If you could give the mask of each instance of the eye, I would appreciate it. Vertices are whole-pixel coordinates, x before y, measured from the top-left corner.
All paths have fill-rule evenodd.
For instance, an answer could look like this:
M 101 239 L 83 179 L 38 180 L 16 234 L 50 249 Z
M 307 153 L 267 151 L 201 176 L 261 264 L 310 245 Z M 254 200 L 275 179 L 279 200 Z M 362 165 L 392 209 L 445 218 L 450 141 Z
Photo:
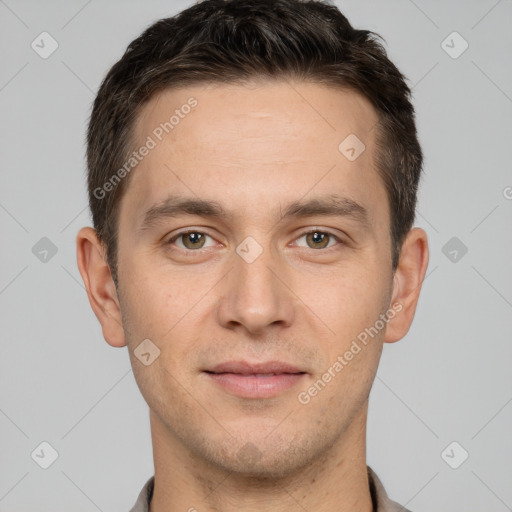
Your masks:
M 214 239 L 205 233 L 197 230 L 189 230 L 178 233 L 168 240 L 167 244 L 170 245 L 174 244 L 179 248 L 186 251 L 192 251 L 214 246 L 215 244 L 206 245 L 206 238 Z M 298 244 L 299 246 L 317 250 L 330 248 L 338 243 L 343 243 L 341 239 L 332 233 L 316 229 L 306 232 L 295 240 L 305 238 L 307 246 Z
M 213 238 L 202 232 L 194 230 L 190 230 L 183 232 L 179 233 L 172 237 L 167 243 L 171 244 L 178 240 L 182 240 L 182 245 L 176 244 L 180 249 L 189 250 L 194 250 L 201 249 L 205 247 L 205 243 L 206 237 Z
M 297 239 L 298 240 L 305 237 L 306 239 L 307 247 L 314 249 L 323 249 L 333 247 L 328 245 L 329 241 L 337 242 L 342 242 L 339 237 L 329 232 L 319 230 L 315 229 L 307 232 Z

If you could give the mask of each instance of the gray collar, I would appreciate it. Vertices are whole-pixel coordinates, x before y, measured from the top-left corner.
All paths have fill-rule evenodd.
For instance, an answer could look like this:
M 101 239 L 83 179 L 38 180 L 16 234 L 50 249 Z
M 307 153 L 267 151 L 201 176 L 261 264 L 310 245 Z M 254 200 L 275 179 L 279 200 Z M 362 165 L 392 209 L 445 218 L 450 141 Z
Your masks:
M 393 501 L 390 500 L 380 480 L 369 466 L 367 468 L 371 495 L 374 509 L 374 512 L 412 512 Z M 142 489 L 135 504 L 129 512 L 149 512 L 149 505 L 152 498 L 154 487 L 154 476 L 151 476 Z

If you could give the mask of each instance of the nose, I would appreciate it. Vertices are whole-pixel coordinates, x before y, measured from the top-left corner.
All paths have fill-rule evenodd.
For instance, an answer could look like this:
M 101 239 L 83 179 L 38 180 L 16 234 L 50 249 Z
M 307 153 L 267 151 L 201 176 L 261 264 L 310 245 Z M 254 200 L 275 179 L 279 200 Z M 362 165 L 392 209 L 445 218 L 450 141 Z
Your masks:
M 287 283 L 287 274 L 284 264 L 280 264 L 278 256 L 274 257 L 269 249 L 265 248 L 255 259 L 245 257 L 243 250 L 234 254 L 234 267 L 222 282 L 221 295 L 217 308 L 217 317 L 219 322 L 223 327 L 233 329 L 243 329 L 253 335 L 260 334 L 272 326 L 288 327 L 292 324 L 295 312 L 294 303 L 294 295 Z M 254 247 L 249 248 L 253 251 Z

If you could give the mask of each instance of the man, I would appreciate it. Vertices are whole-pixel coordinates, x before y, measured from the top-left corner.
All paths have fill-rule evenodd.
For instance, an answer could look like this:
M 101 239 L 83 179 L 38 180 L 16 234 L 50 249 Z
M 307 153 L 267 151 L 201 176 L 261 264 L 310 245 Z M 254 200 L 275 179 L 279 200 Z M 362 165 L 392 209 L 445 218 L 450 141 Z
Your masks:
M 384 344 L 403 338 L 411 325 L 428 262 L 426 232 L 412 227 L 422 162 L 408 86 L 372 33 L 354 29 L 336 7 L 321 2 L 292 0 L 205 0 L 171 18 L 158 21 L 133 42 L 105 78 L 94 104 L 88 132 L 88 187 L 94 226 L 81 229 L 77 238 L 78 266 L 107 343 L 118 348 L 127 345 L 136 381 L 149 406 L 155 473 L 146 483 L 132 511 L 365 511 L 406 510 L 388 498 L 379 480 L 366 463 L 365 441 L 368 398 Z

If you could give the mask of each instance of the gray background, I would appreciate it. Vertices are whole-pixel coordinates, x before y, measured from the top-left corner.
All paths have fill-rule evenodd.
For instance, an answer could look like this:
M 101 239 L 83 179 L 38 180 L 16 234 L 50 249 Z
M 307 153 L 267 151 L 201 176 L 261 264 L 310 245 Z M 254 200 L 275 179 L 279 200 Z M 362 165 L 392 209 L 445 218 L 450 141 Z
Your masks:
M 393 0 L 378 2 L 352 0 L 336 2 L 355 26 L 375 30 L 386 38 L 388 52 L 413 85 L 420 137 L 426 157 L 416 225 L 424 228 L 430 237 L 431 259 L 412 330 L 402 342 L 386 346 L 371 397 L 368 433 L 368 460 L 393 498 L 416 511 L 512 511 L 512 270 L 512 174 L 511 170 L 512 116 L 512 0 L 449 1 Z M 85 187 L 84 137 L 92 99 L 106 71 L 122 54 L 127 44 L 152 22 L 175 13 L 192 3 L 188 1 L 0 1 L 0 44 L 3 62 L 0 70 L 1 150 L 0 222 L 2 238 L 0 274 L 0 308 L 2 319 L 0 378 L 0 511 L 127 511 L 153 470 L 148 411 L 134 380 L 126 348 L 115 349 L 106 344 L 88 302 L 76 264 L 75 237 L 79 227 L 90 224 Z M 44 60 L 30 46 L 42 31 L 48 31 L 60 47 Z M 60 455 L 48 469 L 42 469 L 30 456 L 46 440 Z M 465 52 L 453 59 L 441 44 L 455 30 L 470 44 Z M 45 236 L 58 248 L 43 261 L 33 248 Z M 447 39 L 452 53 L 462 50 L 462 39 Z M 448 466 L 460 464 L 464 448 L 470 457 L 456 469 Z M 458 246 L 443 247 L 454 236 Z M 462 257 L 460 241 L 469 249 Z

